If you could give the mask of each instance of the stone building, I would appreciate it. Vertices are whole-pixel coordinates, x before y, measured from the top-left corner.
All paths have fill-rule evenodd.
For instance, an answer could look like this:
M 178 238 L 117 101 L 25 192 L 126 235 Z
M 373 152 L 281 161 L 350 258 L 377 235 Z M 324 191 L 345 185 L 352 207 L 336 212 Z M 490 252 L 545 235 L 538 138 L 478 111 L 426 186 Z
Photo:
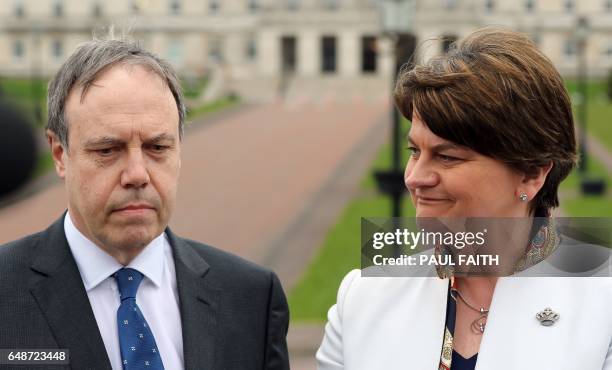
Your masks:
M 275 97 L 279 92 L 292 93 L 298 91 L 316 93 L 322 89 L 350 90 L 366 92 L 388 88 L 393 72 L 392 42 L 383 32 L 380 0 L 0 0 L 0 76 L 50 76 L 79 43 L 92 38 L 92 33 L 104 35 L 109 26 L 114 26 L 115 34 L 128 33 L 148 48 L 171 61 L 184 77 L 209 75 L 216 85 L 254 99 Z M 588 21 L 586 52 L 590 74 L 602 76 L 612 67 L 612 0 L 412 0 L 411 28 L 422 57 L 427 57 L 444 51 L 452 40 L 459 38 L 479 27 L 490 24 L 505 25 L 529 34 L 565 75 L 575 74 L 578 61 L 578 49 L 576 41 L 576 24 L 581 16 Z

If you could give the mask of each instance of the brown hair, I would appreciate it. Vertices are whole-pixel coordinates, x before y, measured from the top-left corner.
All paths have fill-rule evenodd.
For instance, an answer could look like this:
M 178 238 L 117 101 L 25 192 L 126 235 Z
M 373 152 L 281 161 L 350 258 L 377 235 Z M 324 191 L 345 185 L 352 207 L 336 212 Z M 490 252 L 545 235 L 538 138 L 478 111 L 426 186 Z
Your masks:
M 411 119 L 415 111 L 432 132 L 438 136 L 503 162 L 511 168 L 529 176 L 552 162 L 553 166 L 542 188 L 530 204 L 530 211 L 537 216 L 548 216 L 550 208 L 559 206 L 557 191 L 560 183 L 570 172 L 576 164 L 576 140 L 570 100 L 562 79 L 550 60 L 538 50 L 536 45 L 525 35 L 501 28 L 488 27 L 476 31 L 452 47 L 447 54 L 433 58 L 428 62 L 409 69 L 405 68 L 400 71 L 394 92 L 396 105 L 406 118 Z

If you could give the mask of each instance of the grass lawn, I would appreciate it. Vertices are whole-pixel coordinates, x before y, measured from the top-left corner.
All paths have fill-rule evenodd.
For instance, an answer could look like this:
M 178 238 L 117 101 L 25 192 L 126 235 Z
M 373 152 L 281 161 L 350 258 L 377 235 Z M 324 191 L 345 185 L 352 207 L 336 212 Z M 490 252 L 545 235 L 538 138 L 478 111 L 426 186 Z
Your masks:
M 391 162 L 390 145 L 384 145 L 380 150 L 370 171 L 366 174 L 361 183 L 362 193 L 352 200 L 342 213 L 335 225 L 329 230 L 321 248 L 308 268 L 303 278 L 289 294 L 289 304 L 293 321 L 325 322 L 327 310 L 336 302 L 337 290 L 342 279 L 351 269 L 360 268 L 361 249 L 360 228 L 362 217 L 389 217 L 391 210 L 391 199 L 378 193 L 373 175 L 373 169 L 384 169 L 389 167 Z M 403 208 L 403 215 L 407 217 L 414 216 L 414 209 L 409 199 L 404 197 Z M 402 148 L 403 159 L 402 164 L 407 159 L 408 151 Z
M 229 107 L 239 102 L 239 98 L 235 96 L 226 96 L 212 102 L 207 103 L 187 110 L 187 119 L 191 120 L 197 117 L 224 109 Z
M 594 158 L 590 158 L 588 176 L 593 176 L 599 178 L 603 178 L 606 182 L 608 188 L 606 193 L 602 196 L 585 196 L 580 193 L 580 175 L 575 169 L 560 186 L 560 192 L 567 194 L 561 201 L 561 207 L 568 216 L 577 217 L 612 217 L 612 192 L 609 190 L 612 185 L 612 174 L 608 173 L 601 163 Z
M 5 99 L 21 111 L 24 116 L 31 122 L 35 122 L 38 127 L 42 127 L 45 123 L 46 111 L 46 103 L 47 85 L 48 81 L 45 79 L 29 79 L 7 78 L 0 78 L 0 97 Z M 40 120 L 35 116 L 37 106 L 40 113 Z
M 599 80 L 595 81 L 589 81 L 587 87 L 588 102 L 587 111 L 587 130 L 594 136 L 595 136 L 612 151 L 612 102 L 608 101 L 606 93 L 606 84 L 605 80 Z M 577 90 L 576 81 L 569 80 L 565 83 L 571 95 Z M 574 105 L 574 113 L 576 116 L 578 107 Z
M 181 81 L 184 96 L 189 99 L 195 99 L 199 97 L 205 89 L 208 82 L 208 79 L 204 77 L 199 77 L 197 78 L 182 78 Z

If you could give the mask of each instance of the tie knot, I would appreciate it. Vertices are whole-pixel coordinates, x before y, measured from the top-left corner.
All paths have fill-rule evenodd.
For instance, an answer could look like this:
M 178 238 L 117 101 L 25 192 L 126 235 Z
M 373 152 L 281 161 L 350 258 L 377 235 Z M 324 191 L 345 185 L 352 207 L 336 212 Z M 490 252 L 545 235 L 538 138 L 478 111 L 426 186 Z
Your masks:
M 143 278 L 143 274 L 138 271 L 134 269 L 128 268 L 122 268 L 115 273 L 114 276 L 117 282 L 118 288 L 120 293 L 120 297 L 122 301 L 129 298 L 135 298 L 139 286 Z

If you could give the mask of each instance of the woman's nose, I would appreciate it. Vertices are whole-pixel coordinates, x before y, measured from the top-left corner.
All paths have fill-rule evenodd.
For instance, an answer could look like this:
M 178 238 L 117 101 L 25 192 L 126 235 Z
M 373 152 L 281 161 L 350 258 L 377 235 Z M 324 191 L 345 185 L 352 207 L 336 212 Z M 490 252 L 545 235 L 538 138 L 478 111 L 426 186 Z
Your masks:
M 409 160 L 406 169 L 404 178 L 406 187 L 411 191 L 421 187 L 432 187 L 438 184 L 439 180 L 439 176 L 423 158 L 417 160 L 413 159 Z

